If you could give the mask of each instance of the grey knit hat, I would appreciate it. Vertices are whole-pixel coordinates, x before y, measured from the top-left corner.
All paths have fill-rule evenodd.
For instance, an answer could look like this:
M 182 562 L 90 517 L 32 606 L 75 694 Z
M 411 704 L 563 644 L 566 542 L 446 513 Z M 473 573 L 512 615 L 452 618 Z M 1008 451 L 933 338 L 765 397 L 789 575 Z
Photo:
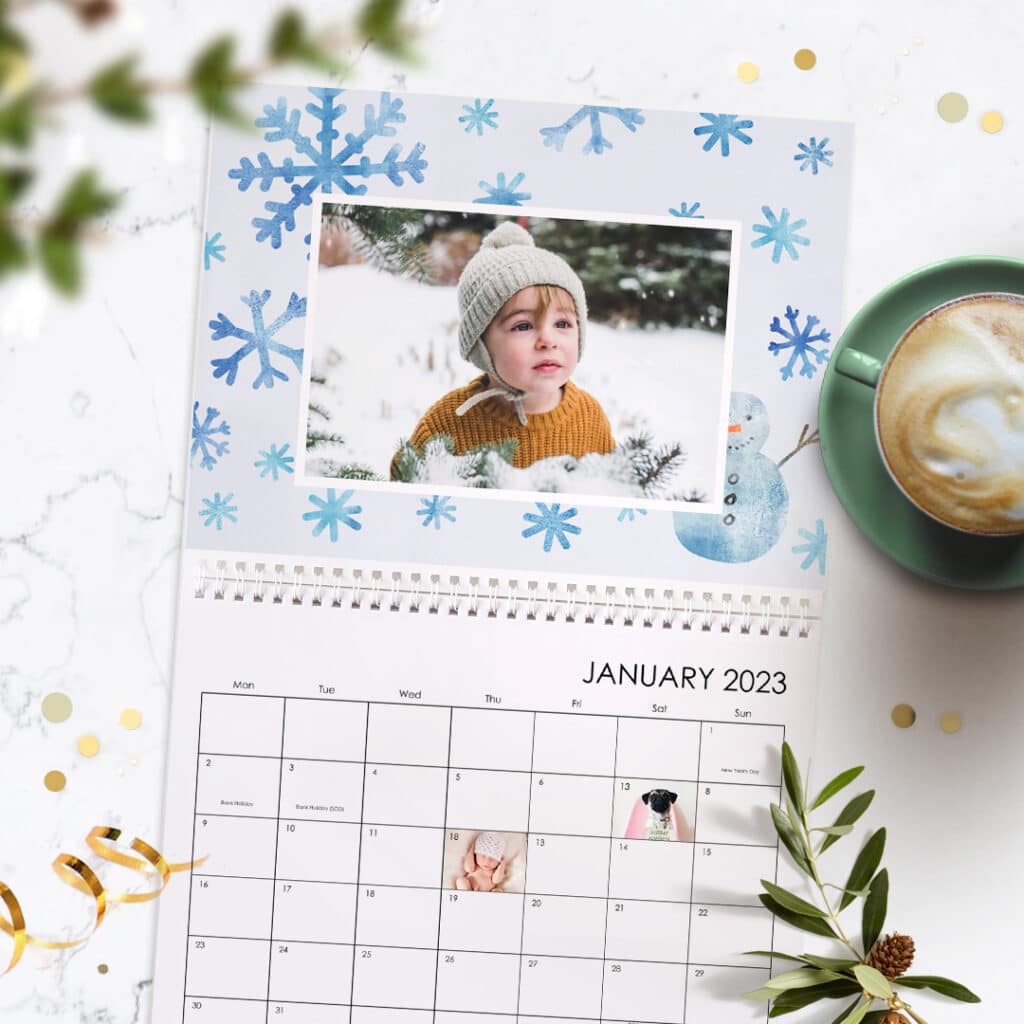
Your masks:
M 502 380 L 483 341 L 483 334 L 506 301 L 518 291 L 534 285 L 549 285 L 562 288 L 572 296 L 575 305 L 579 331 L 579 358 L 583 354 L 587 316 L 586 298 L 581 280 L 565 260 L 557 254 L 536 246 L 530 234 L 514 221 L 505 221 L 485 236 L 478 251 L 467 263 L 460 276 L 457 294 L 460 314 L 459 337 L 461 355 L 487 374 L 492 386 L 461 405 L 457 411 L 460 416 L 474 405 L 492 395 L 505 397 L 514 405 L 521 424 L 527 421 L 521 402 L 526 392 Z

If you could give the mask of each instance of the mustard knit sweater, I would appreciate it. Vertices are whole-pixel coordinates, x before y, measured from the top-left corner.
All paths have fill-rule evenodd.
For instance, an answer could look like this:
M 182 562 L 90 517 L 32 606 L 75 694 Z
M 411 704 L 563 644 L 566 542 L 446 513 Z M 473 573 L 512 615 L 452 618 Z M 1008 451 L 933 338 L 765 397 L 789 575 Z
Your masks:
M 562 401 L 550 412 L 527 415 L 527 425 L 521 424 L 511 403 L 499 396 L 487 399 L 469 409 L 462 417 L 454 412 L 462 403 L 488 386 L 487 376 L 482 375 L 463 387 L 451 391 L 432 406 L 418 423 L 410 439 L 418 448 L 435 435 L 449 435 L 454 441 L 456 454 L 511 438 L 518 442 L 512 464 L 521 469 L 542 458 L 558 455 L 582 456 L 592 453 L 610 453 L 615 447 L 607 417 L 597 401 L 570 381 L 564 385 Z

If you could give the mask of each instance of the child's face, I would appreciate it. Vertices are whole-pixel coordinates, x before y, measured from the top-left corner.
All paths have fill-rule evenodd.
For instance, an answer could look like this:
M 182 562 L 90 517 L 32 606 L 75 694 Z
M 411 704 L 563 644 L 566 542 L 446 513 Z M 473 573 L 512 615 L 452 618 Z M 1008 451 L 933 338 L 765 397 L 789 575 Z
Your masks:
M 543 314 L 539 314 L 538 289 L 532 286 L 519 291 L 506 301 L 484 333 L 483 339 L 499 376 L 509 384 L 544 402 L 549 400 L 555 404 L 560 400 L 560 389 L 569 379 L 577 366 L 579 351 L 579 328 L 573 301 L 570 295 L 562 289 L 555 289 L 553 300 Z
M 496 869 L 500 862 L 497 858 L 485 855 L 477 854 L 476 859 L 478 866 L 489 871 Z

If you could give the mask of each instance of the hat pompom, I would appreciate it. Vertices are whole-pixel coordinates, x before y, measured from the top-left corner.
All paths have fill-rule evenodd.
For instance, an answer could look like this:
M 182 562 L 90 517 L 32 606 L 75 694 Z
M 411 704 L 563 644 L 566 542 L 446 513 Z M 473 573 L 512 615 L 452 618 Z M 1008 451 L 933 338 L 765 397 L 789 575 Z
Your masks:
M 535 246 L 534 240 L 527 230 L 514 221 L 505 221 L 484 237 L 481 243 L 481 247 L 500 248 L 513 245 Z

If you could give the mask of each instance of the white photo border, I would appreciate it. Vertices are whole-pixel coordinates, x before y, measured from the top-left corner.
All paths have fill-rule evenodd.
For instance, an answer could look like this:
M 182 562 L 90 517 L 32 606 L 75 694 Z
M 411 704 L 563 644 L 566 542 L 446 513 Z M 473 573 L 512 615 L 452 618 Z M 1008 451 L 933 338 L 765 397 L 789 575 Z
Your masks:
M 408 197 L 392 197 L 318 194 L 313 201 L 309 265 L 307 273 L 307 311 L 305 319 L 305 348 L 312 355 L 317 322 L 320 238 L 324 206 L 341 204 L 465 213 L 485 213 L 501 216 L 595 221 L 603 223 L 647 224 L 701 230 L 726 230 L 730 232 L 730 254 L 717 431 L 721 441 L 716 453 L 713 492 L 716 497 L 698 501 L 656 499 L 595 494 L 574 491 L 564 496 L 577 505 L 623 508 L 624 503 L 635 509 L 681 511 L 718 516 L 723 512 L 728 429 L 743 230 L 742 222 L 736 220 L 693 218 L 530 206 L 525 207 L 433 200 L 412 204 Z M 306 471 L 308 416 L 313 358 L 303 359 L 295 438 L 296 462 L 293 486 L 315 489 L 339 484 L 338 477 L 308 475 Z M 549 503 L 557 492 L 459 486 L 446 481 L 445 493 L 489 500 L 517 500 Z M 358 480 L 359 490 L 432 496 L 437 493 L 438 484 L 365 480 Z

